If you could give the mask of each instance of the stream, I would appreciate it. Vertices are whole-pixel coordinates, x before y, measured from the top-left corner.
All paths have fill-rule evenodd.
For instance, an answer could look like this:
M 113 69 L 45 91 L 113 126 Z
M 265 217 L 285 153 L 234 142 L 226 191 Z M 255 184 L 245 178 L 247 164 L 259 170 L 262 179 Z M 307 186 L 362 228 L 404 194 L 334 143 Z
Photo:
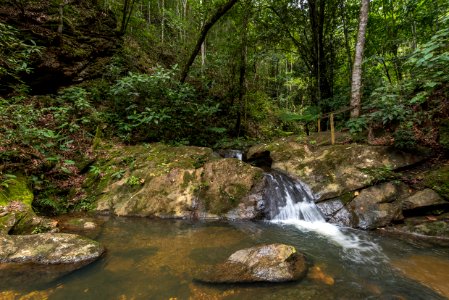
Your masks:
M 449 260 L 448 249 L 423 248 L 371 233 L 347 229 L 341 231 L 352 239 L 377 245 L 376 250 L 367 252 L 347 248 L 336 240 L 311 229 L 301 231 L 297 224 L 276 224 L 269 222 L 198 222 L 178 220 L 160 220 L 135 218 L 98 217 L 97 222 L 104 222 L 93 237 L 105 245 L 107 253 L 102 259 L 84 268 L 48 282 L 45 277 L 51 277 L 50 271 L 29 282 L 29 274 L 14 274 L 14 276 L 24 276 L 1 288 L 22 295 L 35 291 L 44 291 L 52 299 L 321 299 L 446 299 L 429 288 L 405 277 L 393 266 L 417 256 L 422 259 L 423 264 Z M 326 274 L 334 279 L 334 284 L 327 284 L 321 281 L 307 278 L 299 282 L 280 284 L 238 284 L 216 285 L 196 282 L 193 277 L 198 266 L 221 262 L 236 250 L 256 245 L 274 242 L 292 244 L 305 254 L 309 263 L 319 267 Z

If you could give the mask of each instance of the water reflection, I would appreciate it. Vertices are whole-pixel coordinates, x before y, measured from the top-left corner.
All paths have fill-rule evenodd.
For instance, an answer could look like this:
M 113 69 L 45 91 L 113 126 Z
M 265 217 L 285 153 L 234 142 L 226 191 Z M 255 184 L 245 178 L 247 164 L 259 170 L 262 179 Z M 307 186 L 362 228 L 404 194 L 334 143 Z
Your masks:
M 324 237 L 312 232 L 302 231 L 295 227 L 264 223 L 239 223 L 199 222 L 116 218 L 112 218 L 104 223 L 98 238 L 108 249 L 107 255 L 99 261 L 87 267 L 53 281 L 32 286 L 19 280 L 9 286 L 8 290 L 16 299 L 35 290 L 47 291 L 50 299 L 248 299 L 395 299 L 445 299 L 428 287 L 404 276 L 388 262 L 381 260 L 376 264 L 347 260 L 341 246 Z M 312 268 L 308 277 L 299 283 L 243 285 L 206 285 L 193 281 L 193 274 L 199 266 L 221 262 L 236 250 L 260 244 L 275 242 L 292 244 L 305 254 Z M 400 242 L 363 233 L 363 239 L 378 242 L 392 262 L 401 257 L 406 260 L 408 255 L 432 254 L 438 261 L 449 253 L 445 250 L 431 251 L 414 247 Z

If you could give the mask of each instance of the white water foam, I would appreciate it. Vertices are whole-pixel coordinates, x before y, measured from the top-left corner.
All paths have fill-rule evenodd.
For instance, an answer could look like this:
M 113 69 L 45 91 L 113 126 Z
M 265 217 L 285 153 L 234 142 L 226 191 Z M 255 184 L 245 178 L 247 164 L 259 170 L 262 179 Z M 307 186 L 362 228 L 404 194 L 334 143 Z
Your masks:
M 382 262 L 387 258 L 382 253 L 381 247 L 375 243 L 366 239 L 362 238 L 358 234 L 348 232 L 344 233 L 335 225 L 326 222 L 323 216 L 315 204 L 313 200 L 315 198 L 309 187 L 300 181 L 295 181 L 290 178 L 286 179 L 279 175 L 275 176 L 269 175 L 270 180 L 274 181 L 274 185 L 277 190 L 281 189 L 283 193 L 277 193 L 277 195 L 283 195 L 285 202 L 285 206 L 279 208 L 278 214 L 273 217 L 271 222 L 278 224 L 291 225 L 302 231 L 313 232 L 329 240 L 342 248 L 345 258 L 349 259 L 356 262 L 363 262 L 378 263 Z M 294 195 L 301 199 L 295 199 Z

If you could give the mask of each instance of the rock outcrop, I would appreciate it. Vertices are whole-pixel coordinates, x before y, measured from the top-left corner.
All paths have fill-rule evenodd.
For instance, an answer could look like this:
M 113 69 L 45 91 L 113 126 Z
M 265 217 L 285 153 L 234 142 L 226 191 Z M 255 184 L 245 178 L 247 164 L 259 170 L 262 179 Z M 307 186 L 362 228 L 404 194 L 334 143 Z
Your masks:
M 90 190 L 90 194 L 98 198 L 96 211 L 111 213 L 121 216 L 143 216 L 167 218 L 196 218 L 205 219 L 209 218 L 252 219 L 260 217 L 263 211 L 263 202 L 261 194 L 261 189 L 263 185 L 263 171 L 260 169 L 233 158 L 221 159 L 215 156 L 212 150 L 208 148 L 181 146 L 173 147 L 159 144 L 153 144 L 148 147 L 130 146 L 104 154 L 108 158 L 100 162 L 99 168 L 106 170 L 102 178 L 92 178 L 86 184 Z M 123 176 L 119 179 L 115 174 L 122 171 Z M 126 166 L 126 160 L 132 167 Z
M 260 145 L 250 148 L 247 154 L 248 161 L 265 153 L 269 153 L 272 163 L 272 168 L 285 172 L 300 179 L 309 185 L 320 201 L 337 197 L 349 192 L 367 187 L 380 180 L 385 180 L 393 170 L 416 163 L 421 160 L 419 156 L 394 150 L 388 147 L 353 144 L 325 146 L 318 147 L 297 142 L 291 139 L 282 139 L 273 143 Z
M 304 255 L 298 252 L 293 246 L 282 244 L 269 244 L 240 250 L 234 253 L 223 263 L 210 267 L 205 268 L 196 278 L 200 281 L 214 283 L 238 283 L 261 282 L 280 282 L 293 281 L 301 279 L 306 275 L 308 267 Z

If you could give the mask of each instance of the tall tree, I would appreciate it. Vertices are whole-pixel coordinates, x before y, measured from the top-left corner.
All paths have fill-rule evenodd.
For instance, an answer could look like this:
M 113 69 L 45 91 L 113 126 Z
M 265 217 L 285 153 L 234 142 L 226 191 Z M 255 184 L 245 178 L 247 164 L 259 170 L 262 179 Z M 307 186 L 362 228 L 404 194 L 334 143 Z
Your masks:
M 355 55 L 352 76 L 351 93 L 351 97 L 350 104 L 352 108 L 351 113 L 351 118 L 359 117 L 360 113 L 361 100 L 362 88 L 362 68 L 363 54 L 366 36 L 366 30 L 368 22 L 369 4 L 369 0 L 361 0 L 360 16 L 359 23 L 359 27 L 356 46 L 355 51 Z
M 180 83 L 184 83 L 187 76 L 190 68 L 199 52 L 208 32 L 216 22 L 230 10 L 238 0 L 229 0 L 218 8 L 216 12 L 205 22 L 203 26 L 194 48 L 193 49 L 187 62 L 182 69 L 181 74 Z

